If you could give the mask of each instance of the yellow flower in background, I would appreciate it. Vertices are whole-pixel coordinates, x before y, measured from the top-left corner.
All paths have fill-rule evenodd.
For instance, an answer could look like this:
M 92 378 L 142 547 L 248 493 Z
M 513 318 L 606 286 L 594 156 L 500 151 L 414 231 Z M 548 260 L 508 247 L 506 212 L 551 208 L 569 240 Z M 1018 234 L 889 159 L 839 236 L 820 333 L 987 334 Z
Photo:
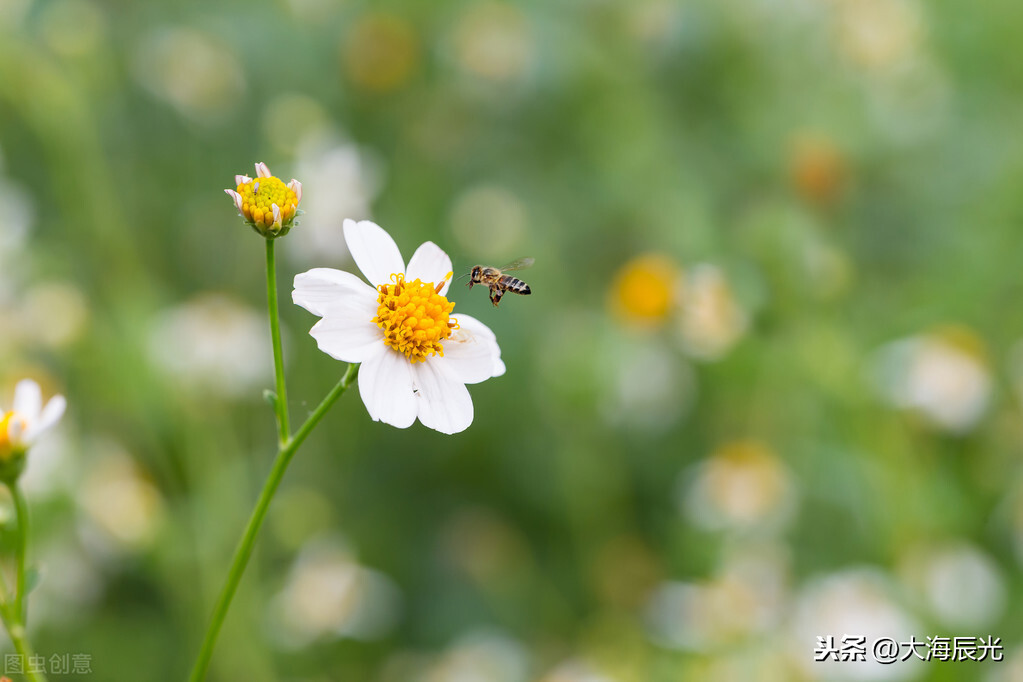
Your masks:
M 14 395 L 12 409 L 6 411 L 0 408 L 0 480 L 14 480 L 20 475 L 24 462 L 24 455 L 41 434 L 56 424 L 66 410 L 66 401 L 62 395 L 53 396 L 43 407 L 41 389 L 35 381 L 26 378 L 17 384 Z
M 224 189 L 225 193 L 231 196 L 240 214 L 257 232 L 266 237 L 273 238 L 284 236 L 292 227 L 302 195 L 302 187 L 300 182 L 293 178 L 286 186 L 279 178 L 272 176 L 265 162 L 254 165 L 258 176 L 254 179 L 246 175 L 235 175 L 236 190 Z
M 638 256 L 627 262 L 616 274 L 610 292 L 610 307 L 617 316 L 630 323 L 646 326 L 660 325 L 668 316 L 677 302 L 679 292 L 680 270 L 671 259 L 663 255 L 654 253 Z
M 396 90 L 406 83 L 415 69 L 419 58 L 419 44 L 412 26 L 399 16 L 375 12 L 362 17 L 355 23 L 342 46 L 342 59 L 345 72 L 354 84 L 366 90 L 381 93 Z
M 841 152 L 832 140 L 822 136 L 802 135 L 792 141 L 789 164 L 790 180 L 795 190 L 803 200 L 810 204 L 822 207 L 832 206 L 841 197 L 847 184 L 847 163 Z

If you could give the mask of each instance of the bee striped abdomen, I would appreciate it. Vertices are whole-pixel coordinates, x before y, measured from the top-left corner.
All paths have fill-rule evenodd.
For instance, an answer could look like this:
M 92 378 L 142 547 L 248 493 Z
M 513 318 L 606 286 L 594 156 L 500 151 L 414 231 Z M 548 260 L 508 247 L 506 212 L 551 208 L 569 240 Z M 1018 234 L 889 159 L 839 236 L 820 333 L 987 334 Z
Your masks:
M 522 295 L 529 295 L 531 291 L 530 287 L 526 283 L 519 279 L 508 276 L 503 276 L 500 281 L 500 284 L 509 291 Z

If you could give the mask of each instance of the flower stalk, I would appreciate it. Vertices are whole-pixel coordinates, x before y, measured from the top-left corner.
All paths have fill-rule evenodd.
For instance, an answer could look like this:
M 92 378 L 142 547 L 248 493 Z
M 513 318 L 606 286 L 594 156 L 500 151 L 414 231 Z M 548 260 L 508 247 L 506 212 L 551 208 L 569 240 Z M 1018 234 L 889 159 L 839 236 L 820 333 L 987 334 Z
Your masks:
M 22 625 L 27 624 L 26 594 L 27 590 L 26 569 L 27 540 L 28 532 L 28 512 L 25 498 L 16 480 L 8 484 L 14 505 L 16 518 L 16 579 L 14 605 L 14 610 Z
M 7 481 L 6 484 L 14 501 L 16 520 L 16 587 L 12 597 L 5 579 L 0 572 L 0 617 L 20 659 L 26 662 L 33 660 L 34 653 L 26 635 L 26 599 L 27 585 L 25 565 L 27 538 L 27 506 L 22 492 L 16 481 Z M 46 682 L 46 676 L 29 665 L 25 673 L 28 679 L 34 682 Z
M 267 291 L 268 309 L 270 324 L 274 359 L 276 392 L 275 401 L 275 410 L 278 427 L 278 441 L 281 446 L 290 438 L 290 431 L 280 329 L 276 275 L 274 239 L 266 238 Z
M 304 441 L 330 408 L 341 396 L 356 378 L 359 365 L 350 363 L 345 374 L 293 436 L 282 445 L 234 555 L 228 575 L 217 603 L 201 649 L 190 678 L 190 682 L 198 682 L 204 679 L 219 632 L 252 552 L 255 541 L 274 495 L 292 458 Z
M 277 455 L 244 531 L 234 552 L 228 574 L 216 603 L 197 658 L 189 679 L 195 682 L 205 679 L 217 638 L 251 556 L 255 542 L 274 496 L 293 457 L 310 433 L 355 379 L 358 372 L 358 364 L 350 363 L 343 377 L 292 436 L 290 428 L 280 328 L 274 240 L 287 234 L 294 222 L 302 192 L 301 184 L 295 179 L 286 186 L 272 175 L 265 164 L 256 164 L 257 179 L 236 175 L 236 189 L 225 190 L 246 222 L 265 238 L 267 278 L 267 302 L 274 361 L 275 379 L 274 410 L 278 433 Z

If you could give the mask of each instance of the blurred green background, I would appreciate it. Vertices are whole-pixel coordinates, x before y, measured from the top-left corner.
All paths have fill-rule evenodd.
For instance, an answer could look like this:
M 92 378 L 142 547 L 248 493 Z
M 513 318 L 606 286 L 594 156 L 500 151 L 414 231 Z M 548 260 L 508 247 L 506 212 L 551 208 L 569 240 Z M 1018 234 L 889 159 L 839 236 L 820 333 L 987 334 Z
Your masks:
M 1023 420 L 1023 312 L 1018 243 L 1023 207 L 1022 5 L 1008 0 L 964 4 L 939 0 L 446 1 L 221 3 L 0 0 L 0 404 L 8 405 L 15 381 L 28 375 L 70 401 L 61 427 L 33 450 L 26 482 L 34 525 L 30 551 L 43 576 L 30 604 L 31 637 L 41 654 L 89 654 L 96 680 L 183 680 L 192 664 L 232 551 L 274 455 L 273 415 L 260 394 L 272 385 L 262 246 L 222 192 L 257 161 L 304 184 L 302 223 L 277 245 L 292 419 L 298 423 L 345 371 L 306 334 L 316 318 L 289 303 L 292 276 L 315 266 L 353 270 L 340 231 L 342 218 L 373 218 L 394 236 L 407 259 L 422 240 L 438 242 L 462 271 L 532 255 L 537 265 L 522 274 L 534 293 L 492 309 L 483 291 L 452 287 L 453 301 L 496 331 L 508 374 L 471 388 L 477 416 L 469 430 L 453 437 L 370 422 L 355 390 L 344 396 L 291 464 L 215 652 L 210 679 L 230 681 L 595 682 L 854 680 L 1023 680 Z M 1006 653 L 1002 663 L 813 663 L 817 635 L 883 637 L 1000 636 Z

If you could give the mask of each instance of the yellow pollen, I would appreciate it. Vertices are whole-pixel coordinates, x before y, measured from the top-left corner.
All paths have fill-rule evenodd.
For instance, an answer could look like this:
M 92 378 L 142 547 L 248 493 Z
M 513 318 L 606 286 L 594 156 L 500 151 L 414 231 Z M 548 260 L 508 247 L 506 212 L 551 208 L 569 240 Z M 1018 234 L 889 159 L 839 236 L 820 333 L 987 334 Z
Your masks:
M 294 218 L 297 210 L 298 198 L 294 191 L 276 177 L 258 177 L 250 181 L 237 185 L 237 192 L 242 196 L 242 212 L 245 218 L 259 227 L 271 227 L 274 222 L 274 218 L 272 206 L 276 204 L 280 210 L 280 216 L 283 225 L 288 225 Z
M 13 449 L 10 439 L 9 430 L 12 422 L 19 421 L 23 429 L 25 425 L 25 421 L 19 414 L 13 411 L 9 411 L 0 415 L 0 460 L 8 459 Z
M 391 274 L 392 284 L 379 285 L 377 316 L 371 320 L 384 331 L 385 344 L 406 356 L 412 363 L 424 361 L 429 354 L 443 356 L 443 341 L 451 336 L 453 330 L 458 328 L 457 320 L 449 318 L 455 304 L 438 293 L 446 279 L 436 285 L 432 282 L 424 283 L 419 278 L 407 283 L 403 274 Z

